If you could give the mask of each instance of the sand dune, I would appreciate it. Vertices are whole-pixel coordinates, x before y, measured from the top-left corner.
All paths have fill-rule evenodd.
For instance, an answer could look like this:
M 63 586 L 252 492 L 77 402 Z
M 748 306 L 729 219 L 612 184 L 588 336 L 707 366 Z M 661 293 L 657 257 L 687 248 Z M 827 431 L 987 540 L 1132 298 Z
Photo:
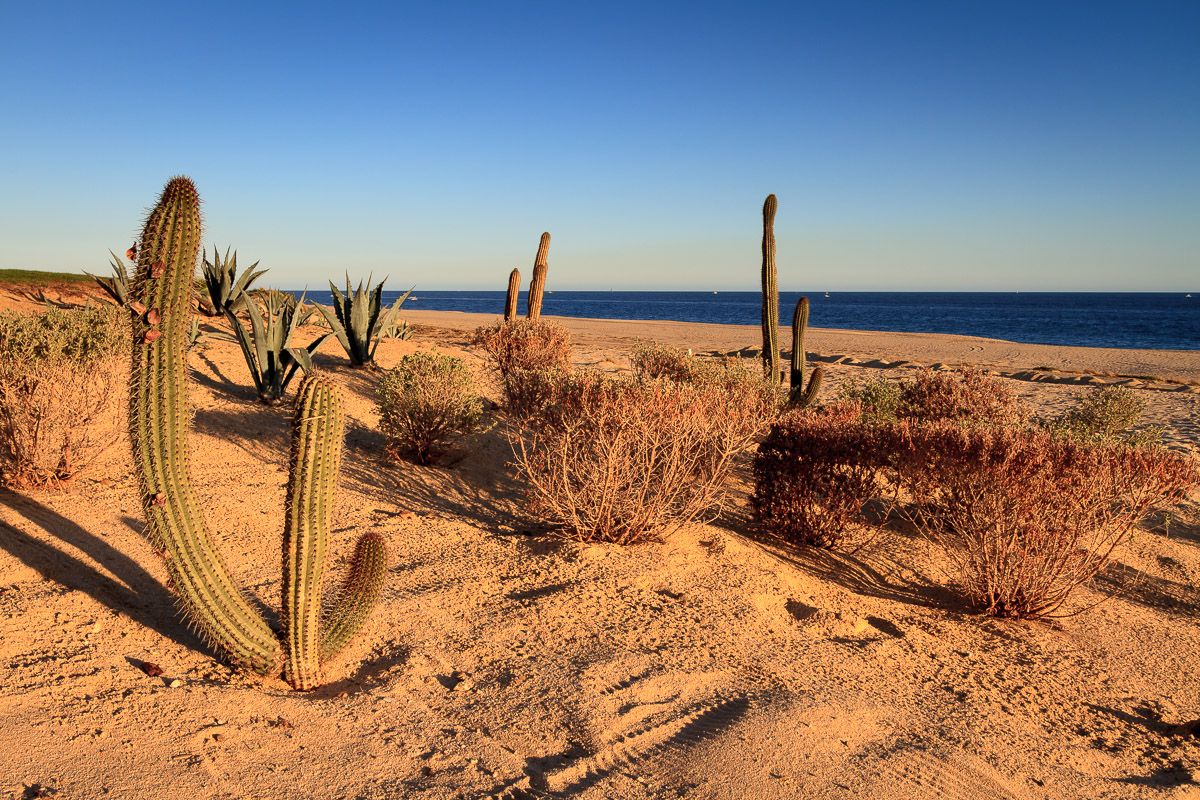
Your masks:
M 308 695 L 221 666 L 177 619 L 161 565 L 141 534 L 140 508 L 123 446 L 63 493 L 0 494 L 0 790 L 18 798 L 40 785 L 72 798 L 489 798 L 1116 798 L 1192 796 L 1200 742 L 1180 726 L 1200 716 L 1194 666 L 1200 658 L 1200 510 L 1139 533 L 1081 600 L 1106 603 L 1053 624 L 996 622 L 965 613 L 943 575 L 938 556 L 920 540 L 893 533 L 855 556 L 774 549 L 750 537 L 744 479 L 721 520 L 684 529 L 664 542 L 628 548 L 562 543 L 538 535 L 506 470 L 507 446 L 495 430 L 472 437 L 450 470 L 384 462 L 369 374 L 351 370 L 328 341 L 317 362 L 347 389 L 350 423 L 333 547 L 342 564 L 357 532 L 374 528 L 390 537 L 395 558 L 381 607 L 333 669 L 338 679 Z M 287 411 L 256 406 L 236 344 L 209 339 L 191 355 L 195 412 L 192 459 L 211 523 L 241 584 L 270 608 L 278 601 L 278 553 L 286 472 Z M 1146 394 L 1151 416 L 1181 449 L 1198 446 L 1200 354 L 1033 346 L 963 337 L 816 330 L 809 345 L 830 365 L 830 387 L 865 374 L 901 374 L 919 364 L 982 363 L 1046 411 L 1062 407 L 1087 386 L 1034 378 L 1041 373 L 1122 381 Z M 620 370 L 636 337 L 725 354 L 755 345 L 756 329 L 734 326 L 564 320 L 575 338 L 577 362 Z M 467 332 L 492 316 L 413 311 L 416 337 L 379 348 L 384 367 L 416 348 L 457 353 L 486 381 L 482 360 L 466 346 Z M 164 670 L 152 678 L 139 667 L 148 661 Z

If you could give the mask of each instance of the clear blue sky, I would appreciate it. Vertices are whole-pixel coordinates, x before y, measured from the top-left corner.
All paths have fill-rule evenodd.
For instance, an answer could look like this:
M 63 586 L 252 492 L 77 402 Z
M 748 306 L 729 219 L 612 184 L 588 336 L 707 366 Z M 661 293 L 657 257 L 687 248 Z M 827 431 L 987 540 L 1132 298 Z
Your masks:
M 206 202 L 206 239 L 263 262 L 271 285 L 319 287 L 341 272 L 390 274 L 389 288 L 502 288 L 512 265 L 528 273 L 541 230 L 552 231 L 551 288 L 757 288 L 761 201 L 777 192 L 781 289 L 1194 290 L 1200 288 L 1200 2 L 878 2 L 819 4 L 583 3 L 332 4 L 0 3 L 6 45 L 0 52 L 0 267 L 104 270 L 107 249 L 124 250 L 165 178 L 180 172 L 194 177 Z

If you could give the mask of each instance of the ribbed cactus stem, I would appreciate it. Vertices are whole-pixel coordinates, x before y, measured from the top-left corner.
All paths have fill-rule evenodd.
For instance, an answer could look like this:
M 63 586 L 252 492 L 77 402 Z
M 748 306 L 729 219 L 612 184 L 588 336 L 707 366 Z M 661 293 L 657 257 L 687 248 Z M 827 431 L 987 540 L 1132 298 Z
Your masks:
M 790 368 L 789 401 L 792 406 L 805 407 L 811 405 L 816 398 L 823 376 L 823 367 L 817 367 L 813 370 L 807 386 L 805 386 L 805 371 L 807 359 L 805 339 L 811 305 L 807 297 L 801 297 L 795 307 L 792 325 L 792 346 Z
M 762 262 L 762 327 L 763 341 L 762 358 L 765 377 L 774 385 L 781 379 L 781 359 L 778 344 L 778 296 L 774 220 L 777 208 L 777 199 L 773 193 L 766 197 L 763 208 Z
M 344 432 L 344 413 L 341 393 L 328 379 L 315 374 L 307 377 L 300 388 L 293 419 L 290 475 L 287 494 L 286 521 L 283 544 L 282 612 L 283 636 L 286 647 L 285 678 L 297 690 L 310 690 L 320 684 L 320 637 L 323 577 L 328 553 L 329 525 L 338 478 Z
M 548 252 L 551 236 L 549 232 L 544 232 L 541 236 L 531 279 L 527 303 L 527 318 L 532 321 L 537 321 L 540 317 L 548 269 Z
M 801 297 L 797 302 L 794 312 L 792 326 L 792 347 L 790 369 L 790 388 L 793 393 L 804 384 L 804 374 L 806 366 L 807 357 L 805 345 L 805 337 L 810 311 L 810 305 L 807 297 Z
M 509 276 L 504 316 L 505 322 L 516 319 L 521 277 L 519 269 L 513 268 Z
M 140 487 L 149 537 L 162 554 L 186 619 L 205 641 L 226 655 L 234 663 L 265 674 L 279 667 L 279 642 L 266 621 L 237 588 L 208 531 L 190 477 L 188 459 L 187 340 L 194 289 L 193 282 L 201 238 L 200 198 L 192 181 L 179 176 L 169 182 L 147 220 L 141 236 L 136 274 L 130 290 L 133 334 L 129 418 L 134 465 Z
M 824 368 L 818 365 L 812 372 L 806 386 L 798 390 L 799 394 L 793 396 L 793 404 L 801 408 L 806 408 L 812 405 L 816 400 L 823 380 Z
M 376 532 L 368 532 L 358 540 L 351 562 L 349 571 L 341 589 L 322 622 L 322 634 L 320 648 L 320 656 L 322 663 L 337 654 L 361 628 L 366 621 L 382 590 L 387 569 L 387 550 L 385 536 Z

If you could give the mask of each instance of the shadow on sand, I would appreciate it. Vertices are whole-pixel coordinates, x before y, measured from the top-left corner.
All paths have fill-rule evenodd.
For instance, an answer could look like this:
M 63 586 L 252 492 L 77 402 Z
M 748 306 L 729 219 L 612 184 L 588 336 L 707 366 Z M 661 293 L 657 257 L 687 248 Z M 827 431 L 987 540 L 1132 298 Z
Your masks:
M 88 563 L 13 525 L 0 522 L 0 547 L 45 578 L 71 590 L 82 592 L 111 609 L 126 616 L 183 646 L 213 655 L 212 651 L 187 629 L 176 613 L 176 603 L 166 588 L 131 558 L 113 547 L 101 538 L 44 505 L 26 496 L 0 489 L 0 501 L 29 523 L 68 546 L 80 551 L 111 574 L 106 574 Z

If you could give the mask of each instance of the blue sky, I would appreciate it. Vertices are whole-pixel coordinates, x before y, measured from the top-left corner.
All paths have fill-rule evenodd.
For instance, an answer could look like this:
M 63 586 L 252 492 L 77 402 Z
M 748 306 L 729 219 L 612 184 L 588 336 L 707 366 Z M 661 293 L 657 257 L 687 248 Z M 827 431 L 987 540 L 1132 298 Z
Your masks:
M 541 230 L 552 231 L 550 286 L 559 289 L 756 288 L 758 277 L 761 202 L 768 191 L 779 195 L 780 288 L 820 290 L 1195 290 L 1200 282 L 1200 2 L 884 2 L 822 4 L 580 3 L 330 4 L 0 3 L 0 23 L 9 33 L 0 56 L 0 267 L 103 270 L 109 249 L 124 250 L 165 179 L 180 172 L 194 177 L 206 202 L 206 239 L 269 266 L 270 285 L 319 287 L 344 272 L 390 274 L 389 288 L 502 288 L 512 265 L 529 272 Z

